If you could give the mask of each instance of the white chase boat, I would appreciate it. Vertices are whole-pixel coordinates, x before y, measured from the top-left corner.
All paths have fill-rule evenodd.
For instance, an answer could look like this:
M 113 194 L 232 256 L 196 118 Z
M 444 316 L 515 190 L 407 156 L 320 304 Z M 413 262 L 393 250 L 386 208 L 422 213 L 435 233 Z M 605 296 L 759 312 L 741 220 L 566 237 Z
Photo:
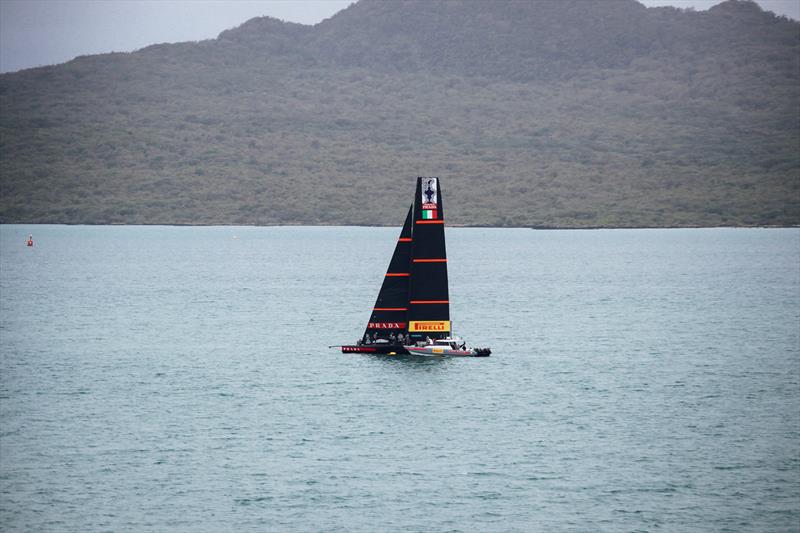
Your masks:
M 419 345 L 403 346 L 409 354 L 414 355 L 430 357 L 447 356 L 481 357 L 489 356 L 492 351 L 488 348 L 469 348 L 460 337 L 447 337 L 434 340 L 428 343 L 419 343 Z

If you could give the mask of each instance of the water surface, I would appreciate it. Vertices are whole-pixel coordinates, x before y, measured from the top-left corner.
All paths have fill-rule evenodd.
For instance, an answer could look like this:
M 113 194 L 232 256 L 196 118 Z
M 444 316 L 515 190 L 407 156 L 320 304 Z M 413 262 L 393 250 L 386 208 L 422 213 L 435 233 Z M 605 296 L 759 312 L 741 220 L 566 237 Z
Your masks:
M 517 531 L 797 531 L 800 524 L 800 230 L 751 229 L 552 231 L 473 229 L 447 229 L 452 309 L 455 328 L 469 342 L 494 348 L 491 358 L 423 360 L 342 354 L 326 346 L 353 341 L 361 335 L 400 228 L 85 227 L 4 225 L 0 231 L 0 524 L 13 531 Z M 28 233 L 34 233 L 35 247 L 24 247 Z

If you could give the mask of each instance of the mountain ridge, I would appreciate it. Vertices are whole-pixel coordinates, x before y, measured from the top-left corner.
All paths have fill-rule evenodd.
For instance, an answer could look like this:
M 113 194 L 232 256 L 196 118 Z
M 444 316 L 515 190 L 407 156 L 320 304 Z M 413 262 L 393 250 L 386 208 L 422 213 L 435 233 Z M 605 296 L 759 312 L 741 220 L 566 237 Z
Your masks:
M 88 55 L 65 64 L 0 75 L 0 222 L 312 224 L 383 224 L 383 210 L 408 196 L 398 177 L 439 174 L 447 185 L 451 220 L 454 224 L 553 227 L 726 225 L 795 225 L 800 223 L 798 85 L 800 24 L 765 12 L 752 2 L 729 0 L 705 12 L 645 7 L 632 0 L 609 2 L 383 2 L 363 0 L 312 27 L 259 17 L 199 43 L 156 44 L 130 54 Z

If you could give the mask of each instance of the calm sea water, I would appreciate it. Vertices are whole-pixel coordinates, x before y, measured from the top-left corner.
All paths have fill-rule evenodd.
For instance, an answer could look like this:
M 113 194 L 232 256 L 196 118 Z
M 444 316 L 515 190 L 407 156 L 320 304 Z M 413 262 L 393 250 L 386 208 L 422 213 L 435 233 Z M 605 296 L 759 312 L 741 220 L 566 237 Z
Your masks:
M 469 343 L 493 346 L 491 358 L 426 360 L 341 354 L 327 345 L 353 341 L 361 334 L 393 248 L 399 228 L 85 227 L 0 225 L 0 528 L 9 531 L 580 531 L 798 531 L 800 527 L 800 229 L 755 229 L 562 231 L 447 229 L 454 327 Z M 37 245 L 23 246 L 30 231 Z

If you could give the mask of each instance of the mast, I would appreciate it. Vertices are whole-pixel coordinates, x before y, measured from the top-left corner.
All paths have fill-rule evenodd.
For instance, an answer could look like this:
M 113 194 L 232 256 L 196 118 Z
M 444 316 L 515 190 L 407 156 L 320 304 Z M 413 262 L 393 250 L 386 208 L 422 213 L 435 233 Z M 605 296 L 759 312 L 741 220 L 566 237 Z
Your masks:
M 443 207 L 441 190 L 438 177 L 418 177 L 414 202 L 412 231 L 413 241 L 410 268 L 409 298 L 408 309 L 408 332 L 413 342 L 424 340 L 428 337 L 432 339 L 447 337 L 450 333 L 449 300 Z
M 376 338 L 388 338 L 392 334 L 396 335 L 407 332 L 407 319 L 409 296 L 409 283 L 410 275 L 409 266 L 411 258 L 412 230 L 412 212 L 413 206 L 410 206 L 392 257 L 363 337 L 369 335 L 372 340 Z

